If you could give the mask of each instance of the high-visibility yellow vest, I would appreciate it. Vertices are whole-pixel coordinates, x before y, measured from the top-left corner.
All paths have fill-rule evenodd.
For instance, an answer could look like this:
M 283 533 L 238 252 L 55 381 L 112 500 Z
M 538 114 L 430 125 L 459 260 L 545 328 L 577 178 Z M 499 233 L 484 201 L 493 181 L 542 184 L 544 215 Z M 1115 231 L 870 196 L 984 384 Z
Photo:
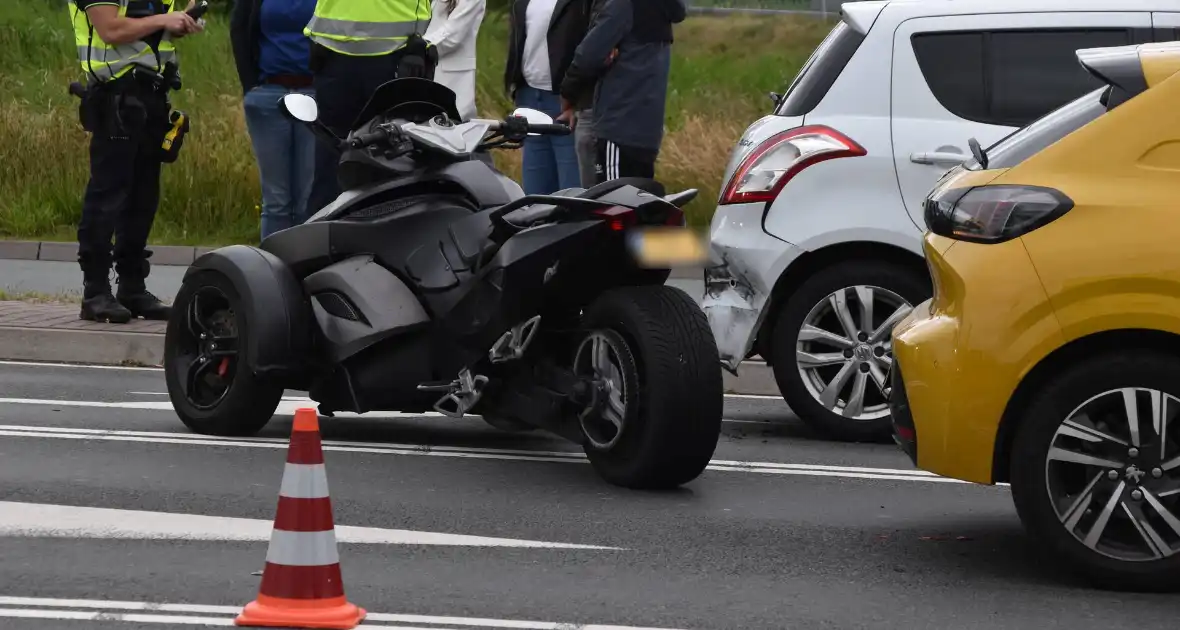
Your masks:
M 110 46 L 103 42 L 85 12 L 79 11 L 75 2 L 69 1 L 68 6 L 70 18 L 73 25 L 78 55 L 84 72 L 102 83 L 121 77 L 137 66 L 162 73 L 165 64 L 175 60 L 175 48 L 168 31 L 163 32 L 157 50 L 153 50 L 146 42 L 140 41 L 118 46 Z M 120 16 L 126 16 L 130 0 L 111 0 L 112 4 L 118 2 Z M 158 0 L 170 12 L 176 9 L 174 0 Z
M 431 0 L 318 0 L 313 17 L 303 32 L 311 40 L 341 54 L 353 56 L 375 56 L 391 53 L 403 46 L 407 37 L 414 33 L 423 34 L 431 20 Z

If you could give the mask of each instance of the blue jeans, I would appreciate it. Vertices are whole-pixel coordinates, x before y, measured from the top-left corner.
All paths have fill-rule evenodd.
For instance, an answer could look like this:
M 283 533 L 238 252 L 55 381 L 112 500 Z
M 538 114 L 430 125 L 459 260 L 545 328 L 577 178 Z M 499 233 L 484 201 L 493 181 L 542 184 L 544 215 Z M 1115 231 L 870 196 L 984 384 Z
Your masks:
M 259 170 L 262 195 L 261 239 L 275 232 L 303 223 L 308 217 L 308 201 L 314 176 L 315 136 L 302 124 L 288 120 L 280 112 L 278 102 L 281 97 L 292 92 L 314 95 L 312 89 L 290 90 L 281 86 L 265 84 L 256 87 L 246 94 L 244 101 L 245 116 Z
M 550 194 L 562 189 L 579 187 L 581 179 L 573 134 L 565 135 L 528 136 L 523 144 L 522 187 L 526 194 Z M 544 91 L 525 85 L 516 91 L 516 106 L 534 109 L 545 113 L 555 118 L 560 114 L 560 98 L 558 94 Z

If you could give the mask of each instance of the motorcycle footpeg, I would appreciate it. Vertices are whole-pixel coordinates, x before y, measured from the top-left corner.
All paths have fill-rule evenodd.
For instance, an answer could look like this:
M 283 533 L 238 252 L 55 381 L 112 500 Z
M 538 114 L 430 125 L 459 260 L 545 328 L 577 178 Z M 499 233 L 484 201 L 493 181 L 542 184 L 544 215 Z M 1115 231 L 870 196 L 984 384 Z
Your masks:
M 462 418 L 478 403 L 482 396 L 484 386 L 488 381 L 487 376 L 476 375 L 471 389 L 466 391 L 455 391 L 444 396 L 435 403 L 434 408 L 440 414 L 457 419 Z
M 493 345 L 489 352 L 489 359 L 494 363 L 501 363 L 522 358 L 527 350 L 539 328 L 540 314 L 518 324 L 501 336 Z
M 437 401 L 434 406 L 435 411 L 446 416 L 454 418 L 461 418 L 477 404 L 482 396 L 484 388 L 488 382 L 488 377 L 481 375 L 472 375 L 469 370 L 464 369 L 456 380 L 445 386 L 445 390 L 450 392 Z M 444 387 L 439 384 L 424 383 L 418 386 L 419 390 L 428 391 L 432 388 Z

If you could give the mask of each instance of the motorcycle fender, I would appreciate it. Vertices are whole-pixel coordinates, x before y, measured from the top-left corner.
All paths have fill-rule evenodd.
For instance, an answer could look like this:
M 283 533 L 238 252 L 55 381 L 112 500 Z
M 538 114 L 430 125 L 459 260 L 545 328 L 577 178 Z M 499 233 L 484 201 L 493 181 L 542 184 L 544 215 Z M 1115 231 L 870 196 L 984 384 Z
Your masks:
M 306 370 L 312 351 L 312 325 L 310 304 L 297 278 L 279 258 L 259 248 L 245 245 L 233 245 L 214 250 L 197 258 L 185 273 L 184 280 L 201 271 L 214 271 L 226 277 L 239 294 L 248 332 L 244 361 L 253 372 L 259 374 L 298 374 Z
M 303 283 L 310 297 L 314 316 L 327 343 L 329 356 L 335 362 L 341 362 L 376 343 L 393 336 L 412 332 L 425 328 L 430 322 L 429 316 L 418 299 L 402 280 L 376 262 L 372 255 L 360 255 L 338 262 L 308 276 Z

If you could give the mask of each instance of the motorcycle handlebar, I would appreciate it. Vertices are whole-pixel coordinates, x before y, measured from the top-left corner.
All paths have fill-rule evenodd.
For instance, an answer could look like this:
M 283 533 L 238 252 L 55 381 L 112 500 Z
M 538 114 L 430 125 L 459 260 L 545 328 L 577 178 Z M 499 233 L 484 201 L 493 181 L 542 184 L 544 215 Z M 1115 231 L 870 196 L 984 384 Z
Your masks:
M 571 127 L 567 125 L 558 123 L 552 124 L 532 124 L 528 125 L 528 132 L 533 133 L 549 135 L 569 135 L 572 131 Z
M 361 148 L 389 138 L 389 132 L 383 128 L 379 128 L 373 131 L 360 134 L 348 141 L 348 145 L 354 148 Z
M 500 131 L 508 131 L 516 133 L 547 135 L 567 135 L 573 132 L 569 125 L 559 123 L 543 124 L 524 124 L 522 119 L 495 121 L 488 121 L 490 128 Z M 343 142 L 343 146 L 358 149 L 388 140 L 391 136 L 390 129 L 383 127 L 379 127 L 372 131 L 358 134 Z

